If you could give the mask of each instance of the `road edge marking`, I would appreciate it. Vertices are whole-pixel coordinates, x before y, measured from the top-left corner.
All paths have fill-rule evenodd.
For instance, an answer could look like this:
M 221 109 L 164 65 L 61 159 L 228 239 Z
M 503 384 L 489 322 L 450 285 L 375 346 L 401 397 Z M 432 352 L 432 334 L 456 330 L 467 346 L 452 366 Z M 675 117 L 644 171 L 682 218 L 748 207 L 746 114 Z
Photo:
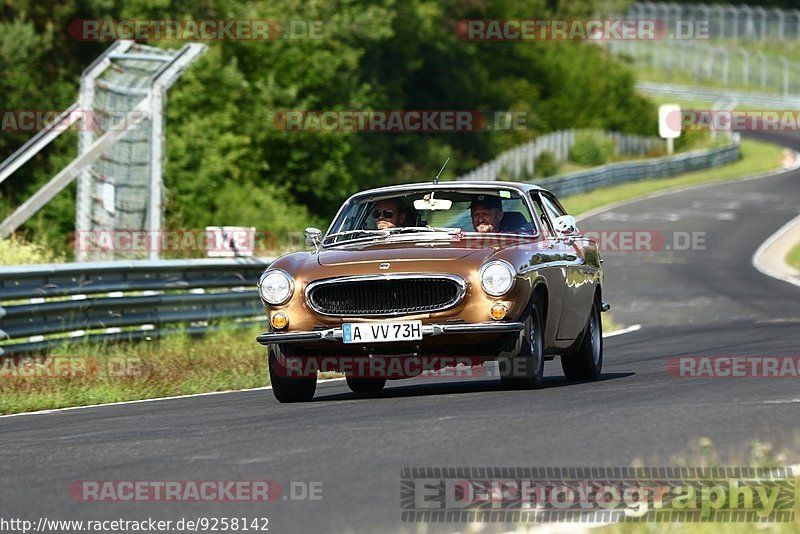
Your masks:
M 161 397 L 114 402 L 57 408 L 0 415 L 0 419 L 14 417 L 29 415 L 43 415 L 61 413 L 61 412 L 113 406 L 125 405 L 181 399 L 235 393 L 241 393 L 266 390 L 272 390 L 272 385 L 243 389 L 237 389 L 197 393 L 191 394 Z M 322 380 L 318 383 L 324 383 L 345 380 L 345 378 L 331 378 Z
M 767 178 L 777 176 L 786 173 L 793 172 L 793 169 L 787 169 L 780 167 L 775 169 L 755 174 L 745 175 L 738 178 L 683 186 L 678 186 L 651 193 L 644 196 L 623 200 L 595 208 L 581 214 L 575 216 L 578 222 L 583 220 L 623 206 L 672 194 L 713 186 L 732 184 Z
M 605 338 L 613 337 L 640 330 L 643 326 L 640 324 L 635 324 L 628 327 L 616 330 L 606 333 L 604 333 L 602 337 Z
M 778 265 L 774 266 L 769 265 L 765 258 L 767 254 L 768 249 L 776 245 L 791 232 L 796 230 L 800 225 L 800 214 L 785 224 L 763 242 L 754 253 L 751 259 L 752 266 L 759 272 L 765 275 L 794 285 L 800 287 L 800 278 L 792 274 L 796 270 L 787 264 L 784 256 L 772 260 Z

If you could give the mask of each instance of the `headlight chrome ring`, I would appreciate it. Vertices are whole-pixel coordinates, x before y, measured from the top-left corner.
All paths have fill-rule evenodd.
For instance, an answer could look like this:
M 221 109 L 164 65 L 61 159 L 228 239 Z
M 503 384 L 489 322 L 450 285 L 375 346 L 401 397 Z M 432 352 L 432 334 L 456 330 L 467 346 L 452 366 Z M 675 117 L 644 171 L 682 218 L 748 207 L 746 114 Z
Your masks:
M 289 274 L 280 269 L 269 269 L 261 277 L 258 283 L 259 294 L 263 301 L 270 305 L 276 306 L 284 304 L 290 300 L 294 292 L 294 280 Z
M 493 297 L 498 297 L 507 294 L 514 287 L 516 276 L 516 272 L 509 262 L 502 260 L 494 260 L 489 262 L 481 268 L 480 274 L 481 286 L 484 292 Z

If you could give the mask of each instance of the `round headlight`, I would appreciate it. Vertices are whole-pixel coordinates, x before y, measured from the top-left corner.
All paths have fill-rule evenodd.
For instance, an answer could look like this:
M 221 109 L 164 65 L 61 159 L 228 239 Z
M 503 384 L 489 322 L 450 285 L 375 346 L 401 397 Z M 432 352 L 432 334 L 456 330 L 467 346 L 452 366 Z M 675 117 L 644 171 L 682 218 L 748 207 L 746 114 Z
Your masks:
M 293 280 L 288 274 L 280 270 L 271 270 L 264 274 L 259 282 L 259 291 L 261 296 L 264 301 L 271 305 L 280 305 L 285 303 L 291 298 L 293 290 Z
M 480 275 L 482 288 L 488 294 L 492 296 L 500 296 L 509 292 L 514 285 L 515 275 L 514 270 L 510 264 L 504 261 L 491 261 L 482 268 Z

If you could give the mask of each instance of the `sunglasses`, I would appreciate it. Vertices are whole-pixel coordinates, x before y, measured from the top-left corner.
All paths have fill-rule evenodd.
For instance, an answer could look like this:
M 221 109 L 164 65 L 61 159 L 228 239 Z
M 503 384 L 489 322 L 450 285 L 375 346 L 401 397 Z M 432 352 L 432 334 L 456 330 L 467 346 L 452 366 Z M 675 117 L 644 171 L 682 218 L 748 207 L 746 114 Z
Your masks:
M 382 210 L 378 209 L 374 209 L 372 213 L 372 217 L 376 219 L 381 218 L 385 218 L 390 219 L 394 217 L 395 210 L 391 209 L 386 209 Z

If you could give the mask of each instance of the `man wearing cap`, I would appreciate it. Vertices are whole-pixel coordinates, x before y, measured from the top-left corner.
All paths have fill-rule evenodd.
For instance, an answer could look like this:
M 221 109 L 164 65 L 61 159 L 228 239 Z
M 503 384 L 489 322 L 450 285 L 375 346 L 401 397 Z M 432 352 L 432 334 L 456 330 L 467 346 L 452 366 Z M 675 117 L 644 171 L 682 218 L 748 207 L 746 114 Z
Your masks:
M 500 232 L 500 222 L 503 217 L 502 203 L 499 197 L 491 195 L 479 195 L 476 199 L 471 202 L 470 207 L 472 221 L 476 231 L 482 233 L 496 233 Z

